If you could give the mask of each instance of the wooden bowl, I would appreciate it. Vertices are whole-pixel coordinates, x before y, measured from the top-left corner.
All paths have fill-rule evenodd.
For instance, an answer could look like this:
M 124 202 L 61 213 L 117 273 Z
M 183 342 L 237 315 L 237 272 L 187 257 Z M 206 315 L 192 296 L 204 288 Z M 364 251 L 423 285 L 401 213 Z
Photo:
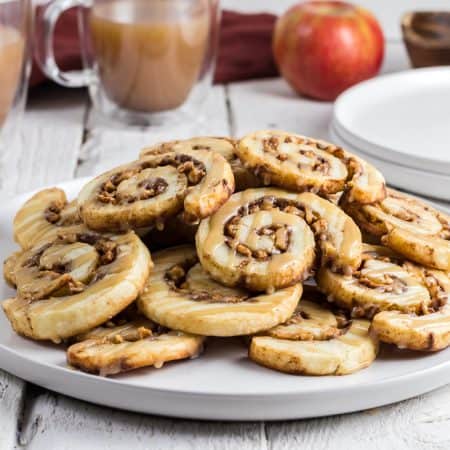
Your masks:
M 406 13 L 402 20 L 402 29 L 404 41 L 413 67 L 424 67 L 442 65 L 450 65 L 450 11 L 446 12 L 420 12 Z

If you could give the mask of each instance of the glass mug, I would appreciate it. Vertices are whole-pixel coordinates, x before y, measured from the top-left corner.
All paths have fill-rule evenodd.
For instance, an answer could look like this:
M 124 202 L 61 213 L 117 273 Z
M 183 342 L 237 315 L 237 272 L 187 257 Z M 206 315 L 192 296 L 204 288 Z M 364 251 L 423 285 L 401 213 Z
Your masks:
M 12 133 L 16 131 L 25 106 L 30 65 L 29 52 L 29 38 L 31 13 L 29 0 L 0 0 L 0 144 L 3 164 L 8 156 L 6 149 L 11 147 L 10 139 L 13 137 Z
M 211 86 L 217 45 L 220 9 L 218 0 L 53 0 L 43 13 L 43 46 L 39 57 L 43 69 L 50 78 L 64 86 L 75 87 L 87 86 L 94 106 L 103 116 L 130 125 L 157 125 L 196 116 Z M 72 72 L 63 72 L 57 66 L 53 51 L 54 28 L 59 16 L 67 9 L 79 5 L 79 25 L 83 70 Z

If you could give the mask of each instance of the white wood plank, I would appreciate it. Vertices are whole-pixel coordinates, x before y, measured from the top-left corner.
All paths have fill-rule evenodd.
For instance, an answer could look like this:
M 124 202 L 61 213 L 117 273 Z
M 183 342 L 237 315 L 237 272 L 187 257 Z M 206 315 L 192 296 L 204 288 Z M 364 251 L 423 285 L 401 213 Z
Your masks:
M 20 437 L 21 446 L 28 450 L 46 450 L 50 449 L 67 450 L 94 449 L 122 450 L 126 449 L 141 450 L 194 450 L 198 449 L 219 450 L 261 450 L 265 448 L 265 437 L 261 424 L 241 423 L 225 423 L 199 422 L 168 419 L 129 413 L 97 406 L 60 396 L 45 393 L 36 397 L 28 414 L 34 419 L 27 421 L 31 429 L 25 428 Z
M 450 385 L 428 394 L 408 401 L 385 407 L 358 413 L 313 420 L 270 424 L 265 425 L 271 448 L 279 450 L 304 449 L 324 450 L 333 449 L 358 450 L 362 449 L 367 450 L 393 449 L 398 450 L 448 450 L 450 446 Z
M 0 371 L 0 450 L 12 450 L 16 443 L 16 438 L 18 430 L 18 420 L 20 413 L 23 399 L 25 383 L 21 380 L 5 372 Z
M 202 113 L 203 119 L 196 122 L 185 123 L 171 127 L 150 127 L 144 131 L 121 128 L 114 128 L 110 126 L 105 126 L 95 113 L 91 112 L 87 125 L 88 131 L 88 138 L 83 146 L 83 152 L 94 157 L 81 163 L 77 171 L 78 176 L 97 174 L 116 166 L 136 159 L 141 148 L 161 141 L 186 138 L 198 135 L 229 135 L 228 113 L 226 105 L 225 90 L 224 86 L 214 86 L 204 106 Z
M 388 40 L 401 40 L 401 33 L 400 22 L 401 18 L 407 11 L 420 10 L 431 10 L 436 11 L 449 9 L 449 4 L 448 0 L 368 0 L 357 0 L 349 3 L 354 3 L 363 7 L 373 12 L 379 20 L 381 25 Z M 238 0 L 222 0 L 221 4 L 223 8 L 231 9 L 243 12 L 255 12 L 264 11 L 276 14 L 281 14 L 291 6 L 299 2 L 301 0 L 250 0 L 246 1 Z
M 27 110 L 18 134 L 9 152 L 6 168 L 8 174 L 17 174 L 17 176 L 9 176 L 5 178 L 6 189 L 11 192 L 24 192 L 46 184 L 54 183 L 73 178 L 83 136 L 83 121 L 86 109 L 87 98 L 84 90 L 75 90 L 65 89 L 54 86 L 47 86 L 32 91 L 28 104 Z
M 234 135 L 238 137 L 254 130 L 268 128 L 277 128 L 323 138 L 327 138 L 327 128 L 331 118 L 332 104 L 327 102 L 319 102 L 297 96 L 283 79 L 279 78 L 258 80 L 235 83 L 229 86 L 229 91 Z

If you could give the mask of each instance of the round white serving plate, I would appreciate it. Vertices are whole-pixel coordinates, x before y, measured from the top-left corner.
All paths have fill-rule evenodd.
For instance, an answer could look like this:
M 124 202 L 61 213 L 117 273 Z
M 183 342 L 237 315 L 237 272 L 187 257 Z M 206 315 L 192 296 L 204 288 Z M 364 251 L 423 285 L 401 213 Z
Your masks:
M 329 129 L 330 141 L 341 146 L 358 155 L 371 163 L 381 171 L 389 184 L 396 187 L 421 195 L 443 200 L 450 201 L 450 172 L 446 175 L 413 168 L 378 157 L 364 151 L 352 141 L 352 143 L 344 137 L 334 121 L 332 121 Z
M 374 157 L 420 170 L 446 175 L 450 175 L 450 153 L 449 149 L 450 135 L 450 67 L 415 69 L 377 77 L 359 84 L 346 91 L 336 100 L 333 111 L 335 126 L 342 136 L 355 147 Z
M 80 399 L 108 406 L 139 412 L 178 417 L 213 420 L 276 420 L 305 418 L 351 412 L 379 406 L 399 401 L 427 392 L 447 383 L 450 378 L 450 349 L 435 354 L 421 354 L 397 350 L 386 346 L 372 366 L 355 374 L 341 377 L 309 377 L 284 374 L 261 367 L 251 362 L 246 356 L 246 346 L 243 339 L 213 340 L 199 359 L 166 364 L 162 369 L 147 368 L 110 378 L 103 378 L 71 370 L 66 366 L 64 349 L 59 346 L 27 340 L 13 333 L 5 316 L 0 311 L 0 367 L 13 374 L 51 390 Z M 0 219 L 0 255 L 2 260 L 16 248 L 12 240 L 12 222 L 14 214 L 21 204 L 28 198 L 29 194 L 17 197 L 2 204 Z M 76 180 L 59 185 L 71 196 L 75 196 L 85 180 Z M 4 299 L 14 292 L 1 280 L 1 290 Z

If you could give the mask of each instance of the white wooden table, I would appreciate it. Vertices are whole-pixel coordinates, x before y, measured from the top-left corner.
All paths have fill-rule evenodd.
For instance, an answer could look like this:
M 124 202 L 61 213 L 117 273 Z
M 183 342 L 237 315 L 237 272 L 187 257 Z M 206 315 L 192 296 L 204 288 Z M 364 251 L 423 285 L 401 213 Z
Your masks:
M 394 405 L 359 413 L 313 420 L 278 423 L 220 423 L 177 420 L 127 413 L 97 406 L 65 397 L 24 382 L 0 370 L 0 450 L 20 448 L 34 450 L 139 449 L 239 449 L 243 450 L 262 449 L 386 449 L 406 450 L 419 449 L 450 449 L 450 387 L 445 387 L 424 396 Z M 239 136 L 254 129 L 275 127 L 326 139 L 332 104 L 297 98 L 282 79 L 269 79 L 214 87 L 206 108 L 209 119 L 204 125 L 192 125 L 176 129 L 169 134 L 149 132 L 145 134 L 107 129 L 98 125 L 84 90 L 69 90 L 50 86 L 33 91 L 20 136 L 20 145 L 15 151 L 16 177 L 8 177 L 10 190 L 21 192 L 80 176 L 91 175 L 126 161 L 134 159 L 142 145 L 165 139 L 179 138 L 202 134 Z M 407 68 L 407 62 L 402 43 L 389 43 L 384 72 Z M 98 148 L 97 157 L 92 157 L 92 148 Z

